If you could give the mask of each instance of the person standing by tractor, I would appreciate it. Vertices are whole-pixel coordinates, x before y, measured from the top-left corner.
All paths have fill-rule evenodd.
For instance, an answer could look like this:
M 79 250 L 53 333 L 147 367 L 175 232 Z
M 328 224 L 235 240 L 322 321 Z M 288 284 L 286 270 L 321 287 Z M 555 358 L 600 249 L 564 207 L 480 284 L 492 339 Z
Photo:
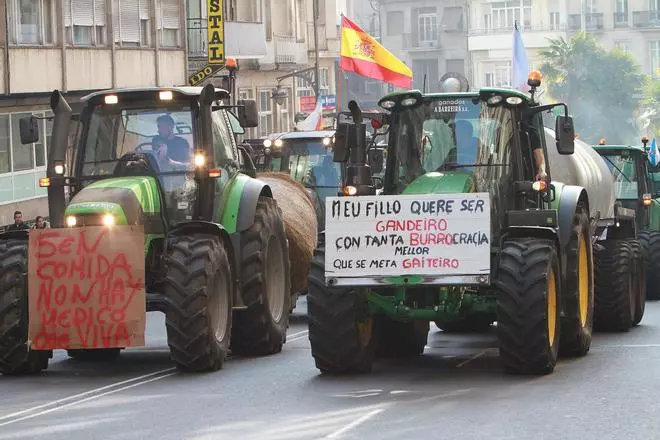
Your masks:
M 23 216 L 21 211 L 18 210 L 14 212 L 14 218 L 15 222 L 7 228 L 7 232 L 8 231 L 27 230 L 30 229 L 28 225 L 24 222 L 22 218 Z

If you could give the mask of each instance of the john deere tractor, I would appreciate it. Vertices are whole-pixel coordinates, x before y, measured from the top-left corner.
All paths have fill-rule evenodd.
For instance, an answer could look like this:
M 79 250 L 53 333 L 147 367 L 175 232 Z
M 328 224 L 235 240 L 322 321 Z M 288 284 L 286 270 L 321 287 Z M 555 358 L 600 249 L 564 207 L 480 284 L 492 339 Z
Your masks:
M 369 372 L 375 357 L 418 356 L 424 352 L 431 321 L 443 326 L 461 321 L 467 327 L 497 322 L 500 358 L 507 372 L 541 374 L 553 372 L 560 352 L 567 356 L 584 356 L 589 352 L 595 313 L 615 330 L 626 331 L 634 324 L 636 295 L 632 286 L 635 260 L 630 241 L 635 239 L 634 211 L 615 205 L 612 178 L 605 164 L 589 145 L 575 141 L 573 123 L 565 104 L 540 105 L 533 97 L 542 80 L 536 71 L 529 76 L 530 93 L 487 87 L 471 93 L 468 88 L 426 95 L 416 90 L 388 94 L 378 102 L 388 113 L 389 132 L 382 195 L 377 195 L 367 157 L 364 122 L 358 105 L 351 101 L 352 121 L 338 124 L 333 159 L 346 165 L 343 196 L 326 199 L 326 224 L 313 261 L 308 297 L 309 335 L 316 366 L 324 374 Z M 593 267 L 596 250 L 601 284 L 610 281 L 610 287 L 602 292 L 595 312 Z M 563 106 L 563 115 L 557 116 L 554 132 L 543 127 L 541 113 Z M 543 158 L 547 177 L 540 172 Z
M 40 184 L 47 187 L 50 218 L 53 228 L 115 227 L 142 224 L 145 234 L 146 310 L 165 313 L 167 336 L 172 359 L 178 367 L 192 371 L 220 370 L 229 350 L 237 355 L 265 355 L 280 352 L 285 341 L 290 298 L 288 245 L 281 213 L 267 185 L 242 173 L 244 151 L 237 146 L 232 131 L 232 120 L 244 127 L 256 127 L 257 119 L 255 101 L 239 101 L 237 106 L 226 105 L 229 93 L 209 85 L 201 87 L 145 88 L 106 90 L 82 98 L 83 110 L 76 118 L 79 132 L 72 150 L 66 152 L 73 111 L 57 89 L 51 96 L 54 124 L 46 177 Z M 28 339 L 28 296 L 27 285 L 28 232 L 20 231 L 0 235 L 0 372 L 7 374 L 36 373 L 46 368 L 52 352 L 32 350 Z M 105 359 L 115 357 L 122 347 L 69 350 L 69 356 L 91 359 Z M 38 123 L 33 117 L 20 121 L 22 143 L 29 144 L 38 141 Z M 164 142 L 171 151 L 180 146 L 179 152 L 162 150 Z
M 646 279 L 639 279 L 645 286 L 645 299 L 652 300 L 660 300 L 660 187 L 656 181 L 660 175 L 660 167 L 653 167 L 648 160 L 648 138 L 642 138 L 643 146 L 607 145 L 604 140 L 592 147 L 603 157 L 612 173 L 615 185 L 616 196 L 618 204 L 636 211 L 638 238 L 645 255 L 646 265 Z

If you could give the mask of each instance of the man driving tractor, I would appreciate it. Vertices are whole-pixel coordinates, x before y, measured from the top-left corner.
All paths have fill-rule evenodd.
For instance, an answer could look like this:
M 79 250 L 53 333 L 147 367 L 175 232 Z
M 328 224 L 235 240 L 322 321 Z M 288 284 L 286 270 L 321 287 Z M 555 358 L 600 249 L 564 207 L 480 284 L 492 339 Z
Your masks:
M 175 165 L 184 166 L 191 162 L 192 154 L 192 150 L 188 142 L 184 138 L 174 135 L 175 120 L 170 115 L 167 114 L 157 117 L 157 124 L 158 134 L 152 138 L 153 150 L 160 164 L 166 161 L 171 165 Z

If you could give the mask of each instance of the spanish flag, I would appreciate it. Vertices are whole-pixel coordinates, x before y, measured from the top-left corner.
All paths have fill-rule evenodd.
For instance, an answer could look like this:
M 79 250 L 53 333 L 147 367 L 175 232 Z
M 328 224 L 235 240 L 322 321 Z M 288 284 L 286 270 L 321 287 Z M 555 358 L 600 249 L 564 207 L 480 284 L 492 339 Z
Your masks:
M 412 71 L 400 60 L 380 44 L 370 35 L 342 14 L 340 64 L 341 70 L 355 73 L 365 77 L 386 82 L 402 88 L 410 88 L 412 84 Z

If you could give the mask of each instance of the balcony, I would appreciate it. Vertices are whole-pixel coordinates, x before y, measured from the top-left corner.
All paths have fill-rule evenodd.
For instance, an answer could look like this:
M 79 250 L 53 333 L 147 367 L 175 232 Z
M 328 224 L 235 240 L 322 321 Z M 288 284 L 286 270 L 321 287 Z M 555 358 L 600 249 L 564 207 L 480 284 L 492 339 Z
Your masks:
M 404 50 L 423 51 L 436 51 L 442 48 L 440 41 L 439 35 L 433 39 L 420 39 L 419 34 L 406 33 L 402 35 L 402 47 Z
M 468 37 L 490 35 L 504 34 L 511 35 L 513 26 L 508 26 L 506 27 L 473 28 L 468 29 Z M 560 25 L 560 24 L 545 26 L 532 26 L 528 24 L 520 28 L 522 33 L 528 32 L 560 32 L 566 30 L 566 25 Z
M 295 36 L 291 36 L 274 34 L 273 39 L 275 62 L 277 64 L 307 64 L 307 50 L 306 43 L 302 42 L 299 42 Z
M 633 11 L 633 27 L 640 29 L 656 29 L 660 28 L 660 10 L 648 10 L 646 11 Z
M 615 12 L 613 15 L 613 19 L 614 27 L 617 28 L 625 28 L 629 27 L 629 16 L 628 11 L 624 11 L 626 12 Z
M 257 22 L 225 22 L 225 48 L 226 56 L 230 56 L 239 59 L 259 59 L 267 56 L 267 49 L 265 41 L 265 27 L 263 23 Z M 202 60 L 207 58 L 208 29 L 207 28 L 208 20 L 204 18 L 188 18 L 187 23 L 188 51 L 188 58 L 192 60 Z
M 588 13 L 584 14 L 585 22 L 585 31 L 592 31 L 603 30 L 604 27 L 603 22 L 603 13 Z M 581 29 L 581 20 L 582 14 L 569 14 L 568 17 L 568 29 L 571 31 L 576 31 Z

